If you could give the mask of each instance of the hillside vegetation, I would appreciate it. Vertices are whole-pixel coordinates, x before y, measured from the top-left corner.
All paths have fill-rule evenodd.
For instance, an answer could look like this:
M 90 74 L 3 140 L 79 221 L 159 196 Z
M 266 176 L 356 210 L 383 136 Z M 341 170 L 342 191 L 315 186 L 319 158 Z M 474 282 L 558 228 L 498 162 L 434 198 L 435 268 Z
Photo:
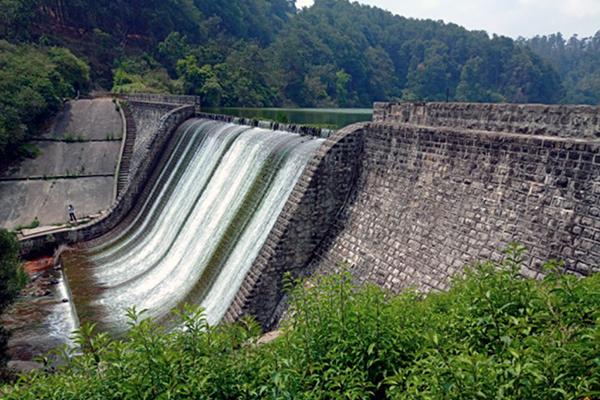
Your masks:
M 64 99 L 75 96 L 79 91 L 86 89 L 89 82 L 89 68 L 86 63 L 74 56 L 67 48 L 40 46 L 26 44 L 11 44 L 4 40 L 0 40 L 0 168 L 10 159 L 32 156 L 29 146 L 20 146 L 24 141 L 38 132 L 40 125 L 62 107 Z
M 0 313 L 2 313 L 15 299 L 27 281 L 27 276 L 21 267 L 20 250 L 19 244 L 14 234 L 0 228 Z M 4 378 L 4 369 L 8 360 L 8 355 L 6 355 L 9 333 L 0 325 L 0 383 Z
M 566 90 L 565 95 L 562 100 L 567 103 L 582 104 L 600 104 L 600 31 L 592 37 L 586 38 L 580 38 L 576 36 L 566 39 L 560 34 L 545 36 L 538 36 L 524 42 L 540 56 L 549 62 L 559 74 Z
M 589 399 L 600 397 L 600 275 L 583 279 L 559 274 L 560 264 L 547 263 L 548 277 L 542 281 L 524 279 L 519 276 L 522 249 L 513 246 L 502 263 L 487 262 L 477 266 L 455 282 L 449 293 L 435 293 L 425 297 L 411 292 L 396 296 L 375 287 L 354 287 L 348 274 L 322 278 L 310 285 L 298 281 L 292 291 L 289 318 L 285 323 L 280 337 L 268 344 L 258 344 L 258 327 L 248 319 L 235 325 L 209 327 L 198 310 L 187 308 L 179 314 L 185 329 L 168 333 L 133 309 L 128 311 L 132 330 L 122 340 L 114 340 L 103 334 L 93 334 L 93 326 L 83 326 L 75 336 L 83 354 L 65 350 L 58 353 L 70 360 L 55 373 L 38 372 L 21 378 L 15 386 L 1 388 L 6 399 L 297 399 L 367 398 L 416 399 Z
M 599 69 L 598 63 L 584 62 L 585 66 L 567 74 L 554 55 L 541 51 L 537 41 L 517 41 L 436 21 L 407 19 L 379 9 L 343 0 L 317 0 L 311 8 L 298 11 L 291 0 L 249 0 L 219 1 L 207 0 L 129 1 L 95 1 L 3 0 L 0 4 L 1 35 L 12 41 L 33 41 L 66 47 L 90 62 L 94 83 L 116 91 L 164 91 L 201 95 L 206 106 L 369 106 L 376 100 L 439 100 L 552 103 L 574 101 L 596 104 L 598 99 L 588 94 L 594 86 L 583 82 L 593 80 Z M 597 46 L 587 46 L 586 54 L 569 52 L 573 64 L 598 54 Z

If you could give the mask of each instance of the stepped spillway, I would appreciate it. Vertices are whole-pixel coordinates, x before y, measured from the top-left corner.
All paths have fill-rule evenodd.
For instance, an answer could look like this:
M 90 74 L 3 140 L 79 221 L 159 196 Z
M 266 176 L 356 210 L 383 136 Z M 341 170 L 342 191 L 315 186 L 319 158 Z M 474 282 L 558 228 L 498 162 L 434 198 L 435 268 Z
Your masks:
M 126 308 L 147 309 L 146 316 L 161 320 L 168 320 L 171 310 L 185 303 L 202 305 L 209 323 L 217 323 L 227 310 L 308 161 L 324 141 L 291 133 L 231 124 L 202 119 L 193 119 L 184 123 L 175 134 L 176 144 L 140 210 L 125 229 L 95 247 L 65 256 L 65 266 L 77 311 L 81 319 L 97 322 L 100 328 L 116 334 L 127 329 Z

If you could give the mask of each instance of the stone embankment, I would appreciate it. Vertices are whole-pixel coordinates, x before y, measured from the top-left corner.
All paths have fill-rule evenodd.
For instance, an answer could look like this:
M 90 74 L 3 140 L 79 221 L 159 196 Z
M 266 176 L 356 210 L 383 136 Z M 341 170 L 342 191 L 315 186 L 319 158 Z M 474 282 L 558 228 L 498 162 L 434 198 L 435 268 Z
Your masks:
M 281 278 L 286 270 L 298 275 L 331 273 L 346 265 L 358 282 L 374 283 L 396 292 L 411 287 L 424 291 L 448 289 L 453 276 L 479 260 L 503 258 L 502 249 L 515 240 L 528 248 L 523 275 L 540 277 L 542 262 L 552 259 L 564 260 L 564 271 L 582 275 L 598 271 L 600 264 L 600 114 L 599 108 L 526 105 L 434 104 L 380 104 L 375 105 L 374 122 L 348 128 L 331 137 L 327 145 L 306 170 L 283 213 L 230 310 L 227 318 L 234 319 L 245 313 L 254 314 L 266 328 L 276 323 L 280 309 L 276 305 L 282 299 Z M 358 172 L 351 179 L 351 192 L 332 218 L 330 195 L 332 190 L 341 190 L 350 174 L 329 175 L 339 168 Z M 329 178 L 326 185 L 314 185 L 315 170 Z M 318 227 L 308 217 L 313 213 L 327 215 Z M 356 146 L 337 146 L 333 144 L 351 136 Z M 302 197 L 307 187 L 313 190 L 311 197 Z

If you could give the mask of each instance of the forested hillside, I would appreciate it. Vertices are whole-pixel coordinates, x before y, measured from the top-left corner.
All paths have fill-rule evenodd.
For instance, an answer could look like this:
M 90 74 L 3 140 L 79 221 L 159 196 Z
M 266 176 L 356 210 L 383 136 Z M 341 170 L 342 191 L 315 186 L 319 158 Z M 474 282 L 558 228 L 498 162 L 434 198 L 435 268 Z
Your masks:
M 67 48 L 38 46 L 27 44 L 14 45 L 0 39 L 0 168 L 11 158 L 34 156 L 34 149 L 20 144 L 29 137 L 34 135 L 40 124 L 62 107 L 64 98 L 73 97 L 79 92 L 87 90 L 89 82 L 89 66 L 75 56 Z
M 600 104 L 600 30 L 595 36 L 581 39 L 575 36 L 567 40 L 560 33 L 548 36 L 539 36 L 524 42 L 544 59 L 548 60 L 560 75 L 566 91 L 563 101 L 569 103 Z
M 439 100 L 532 102 L 553 103 L 571 99 L 595 103 L 596 99 L 580 93 L 580 79 L 561 77 L 554 59 L 544 60 L 544 52 L 534 53 L 525 42 L 466 30 L 456 25 L 403 18 L 382 10 L 343 0 L 317 0 L 312 8 L 299 11 L 291 0 L 249 0 L 219 1 L 209 0 L 119 1 L 2 0 L 0 4 L 1 36 L 11 41 L 32 41 L 43 44 L 67 47 L 90 63 L 95 86 L 118 91 L 166 91 L 201 95 L 205 105 L 246 106 L 367 106 L 377 100 Z

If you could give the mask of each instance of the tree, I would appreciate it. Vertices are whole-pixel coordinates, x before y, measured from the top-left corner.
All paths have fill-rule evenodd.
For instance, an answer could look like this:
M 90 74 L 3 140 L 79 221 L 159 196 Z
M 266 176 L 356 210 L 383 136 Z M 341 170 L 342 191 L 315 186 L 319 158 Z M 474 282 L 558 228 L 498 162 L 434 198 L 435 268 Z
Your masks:
M 485 84 L 488 80 L 486 72 L 484 69 L 484 61 L 479 56 L 472 58 L 463 66 L 461 74 L 461 79 L 456 92 L 456 99 L 460 101 L 471 102 L 500 102 L 505 100 L 500 94 L 491 91 L 485 88 Z
M 343 107 L 348 105 L 349 93 L 349 86 L 351 82 L 352 77 L 342 69 L 336 72 L 336 97 L 340 106 Z
M 0 313 L 2 313 L 10 303 L 12 303 L 25 283 L 27 278 L 21 267 L 20 255 L 20 248 L 15 235 L 5 230 L 0 229 Z M 8 332 L 2 327 L 0 327 L 0 367 L 3 367 L 7 360 L 6 349 L 8 337 Z
M 159 59 L 173 77 L 176 73 L 176 69 L 177 61 L 186 57 L 192 51 L 188 43 L 186 36 L 181 34 L 178 32 L 171 32 L 158 46 Z
M 407 88 L 405 89 L 404 96 L 406 100 L 416 100 L 441 101 L 445 99 L 447 91 L 449 88 L 448 53 L 448 49 L 446 45 L 442 43 L 433 41 L 427 46 L 422 61 L 415 57 L 412 62 L 407 81 Z

